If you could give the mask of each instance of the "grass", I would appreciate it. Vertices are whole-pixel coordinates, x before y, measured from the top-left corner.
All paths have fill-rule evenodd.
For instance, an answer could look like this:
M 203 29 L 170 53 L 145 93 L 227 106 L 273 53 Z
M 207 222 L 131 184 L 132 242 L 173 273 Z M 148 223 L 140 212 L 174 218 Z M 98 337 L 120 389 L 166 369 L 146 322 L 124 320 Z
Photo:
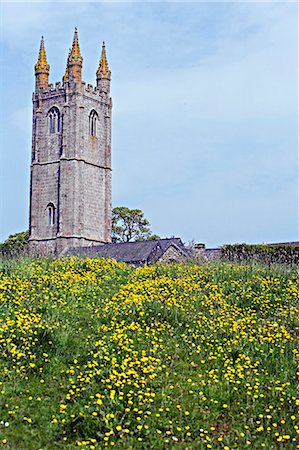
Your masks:
M 299 398 L 298 394 L 299 284 L 297 269 L 222 264 L 198 265 L 159 265 L 136 269 L 114 261 L 71 258 L 56 260 L 23 260 L 0 263 L 0 447 L 17 450 L 96 449 L 111 447 L 118 449 L 263 449 L 299 449 L 298 432 Z

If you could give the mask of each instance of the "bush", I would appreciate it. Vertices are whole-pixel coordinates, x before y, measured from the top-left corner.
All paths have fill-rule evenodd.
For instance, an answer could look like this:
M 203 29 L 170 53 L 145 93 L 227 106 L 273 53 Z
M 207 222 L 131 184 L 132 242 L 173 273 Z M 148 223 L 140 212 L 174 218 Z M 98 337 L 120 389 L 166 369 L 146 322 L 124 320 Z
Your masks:
M 299 263 L 299 245 L 285 245 L 281 244 L 277 245 L 271 244 L 250 245 L 246 244 L 234 244 L 230 245 L 224 245 L 221 249 L 222 260 L 240 262 L 258 262 L 265 263 L 269 265 L 274 264 L 284 264 L 291 265 Z
M 20 232 L 9 236 L 4 242 L 0 244 L 0 256 L 3 257 L 9 257 L 7 258 L 14 257 L 22 256 L 26 254 L 27 254 L 28 240 L 29 236 L 29 232 L 28 230 L 24 232 Z

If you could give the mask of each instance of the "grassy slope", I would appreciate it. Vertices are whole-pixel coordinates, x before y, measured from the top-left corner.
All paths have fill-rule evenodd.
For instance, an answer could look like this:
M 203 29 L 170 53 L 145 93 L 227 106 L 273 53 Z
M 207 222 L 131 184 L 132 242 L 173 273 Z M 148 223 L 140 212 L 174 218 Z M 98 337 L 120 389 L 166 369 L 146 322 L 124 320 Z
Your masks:
M 299 283 L 297 275 L 280 270 L 224 265 L 176 265 L 147 267 L 135 270 L 124 265 L 105 260 L 100 261 L 73 259 L 68 260 L 11 262 L 0 265 L 0 369 L 1 373 L 0 386 L 0 447 L 19 450 L 91 448 L 98 449 L 110 446 L 119 449 L 214 449 L 275 448 L 292 449 L 297 447 L 299 397 L 298 390 Z

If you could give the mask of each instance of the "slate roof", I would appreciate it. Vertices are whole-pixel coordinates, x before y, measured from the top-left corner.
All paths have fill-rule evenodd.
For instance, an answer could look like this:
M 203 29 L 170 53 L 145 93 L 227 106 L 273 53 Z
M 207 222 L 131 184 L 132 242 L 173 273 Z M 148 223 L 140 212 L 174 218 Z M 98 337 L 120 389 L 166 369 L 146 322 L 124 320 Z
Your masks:
M 104 257 L 137 265 L 156 260 L 172 245 L 187 254 L 187 252 L 180 238 L 171 238 L 169 239 L 162 239 L 143 241 L 128 242 L 124 243 L 107 244 L 83 247 L 74 247 L 67 250 L 63 256 L 68 256 L 97 257 Z
M 157 239 L 156 242 L 157 240 L 160 244 L 163 251 L 164 252 L 171 244 L 175 244 L 177 247 L 181 248 L 185 251 L 186 249 L 182 242 L 180 238 L 166 238 L 164 239 Z

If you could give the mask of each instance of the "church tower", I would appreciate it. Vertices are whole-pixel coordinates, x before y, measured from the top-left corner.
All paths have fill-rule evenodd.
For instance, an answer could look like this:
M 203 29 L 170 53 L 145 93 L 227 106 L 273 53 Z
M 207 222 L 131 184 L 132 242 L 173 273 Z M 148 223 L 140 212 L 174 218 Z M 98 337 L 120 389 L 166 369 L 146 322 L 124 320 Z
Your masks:
M 104 42 L 98 69 L 96 73 L 96 86 L 86 85 L 82 78 L 83 59 L 80 50 L 77 30 L 75 30 L 72 46 L 68 55 L 66 69 L 62 82 L 57 82 L 54 87 L 49 81 L 50 67 L 47 60 L 43 36 L 41 41 L 38 59 L 35 69 L 35 91 L 33 95 L 33 120 L 30 194 L 29 247 L 31 253 L 59 255 L 65 248 L 92 245 L 111 242 L 111 116 L 112 102 L 110 96 L 110 87 L 111 73 L 108 66 Z

